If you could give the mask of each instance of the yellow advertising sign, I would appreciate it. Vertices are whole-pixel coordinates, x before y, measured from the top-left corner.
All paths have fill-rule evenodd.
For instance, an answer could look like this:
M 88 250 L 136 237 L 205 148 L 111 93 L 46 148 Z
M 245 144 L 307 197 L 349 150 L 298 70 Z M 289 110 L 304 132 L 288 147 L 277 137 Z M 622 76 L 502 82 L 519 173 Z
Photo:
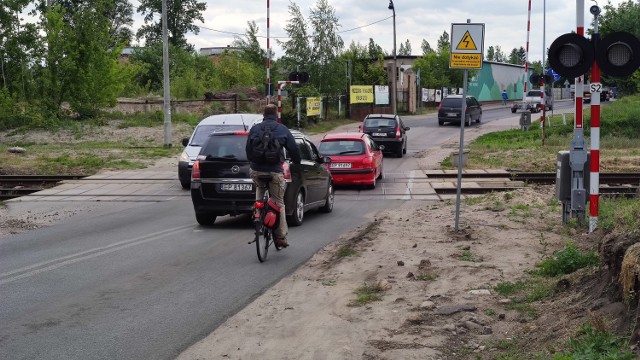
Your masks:
M 352 85 L 350 88 L 350 104 L 363 103 L 374 103 L 374 91 L 373 86 L 369 85 Z
M 450 53 L 450 68 L 475 69 L 482 69 L 482 54 L 462 53 Z
M 318 116 L 322 113 L 320 112 L 321 104 L 321 98 L 317 97 L 308 97 L 310 98 L 306 98 L 306 102 L 307 116 Z

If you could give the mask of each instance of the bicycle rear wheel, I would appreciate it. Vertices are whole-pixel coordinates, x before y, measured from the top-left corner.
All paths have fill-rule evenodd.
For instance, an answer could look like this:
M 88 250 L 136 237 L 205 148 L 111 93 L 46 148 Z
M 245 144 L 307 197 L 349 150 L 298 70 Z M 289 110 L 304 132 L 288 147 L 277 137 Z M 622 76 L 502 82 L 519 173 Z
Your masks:
M 262 224 L 261 222 L 256 222 L 255 227 L 256 225 L 255 241 L 257 253 L 258 258 L 260 262 L 265 262 L 267 257 L 269 244 L 268 232 Z

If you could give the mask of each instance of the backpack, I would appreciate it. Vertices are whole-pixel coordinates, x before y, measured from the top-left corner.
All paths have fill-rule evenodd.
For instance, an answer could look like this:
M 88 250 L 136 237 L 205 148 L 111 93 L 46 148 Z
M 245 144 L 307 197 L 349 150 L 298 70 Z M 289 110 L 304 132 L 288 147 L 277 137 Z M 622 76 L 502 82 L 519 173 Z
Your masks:
M 257 135 L 251 139 L 251 148 L 250 159 L 251 161 L 259 164 L 274 165 L 279 164 L 281 160 L 282 146 L 275 134 L 274 129 L 269 126 L 265 125 L 260 128 Z

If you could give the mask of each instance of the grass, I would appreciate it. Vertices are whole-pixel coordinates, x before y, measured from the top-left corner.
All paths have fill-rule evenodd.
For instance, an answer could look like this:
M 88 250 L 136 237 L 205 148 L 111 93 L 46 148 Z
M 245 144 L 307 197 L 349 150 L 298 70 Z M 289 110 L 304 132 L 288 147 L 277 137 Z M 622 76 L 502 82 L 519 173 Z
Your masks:
M 361 287 L 354 291 L 354 293 L 359 296 L 350 302 L 348 306 L 357 307 L 376 301 L 381 301 L 382 299 L 381 295 L 385 290 L 378 285 L 372 285 L 364 283 Z
M 602 198 L 599 204 L 599 213 L 598 226 L 606 230 L 614 230 L 620 232 L 630 232 L 638 234 L 640 227 L 640 202 L 636 199 L 612 198 Z
M 590 324 L 584 324 L 578 331 L 577 336 L 569 339 L 568 344 L 569 352 L 555 353 L 552 360 L 590 359 L 625 360 L 630 360 L 636 358 L 635 354 L 630 350 L 629 345 L 625 340 L 616 337 L 604 328 L 600 328 L 596 325 Z
M 306 134 L 310 134 L 311 135 L 330 131 L 339 126 L 350 124 L 353 124 L 354 130 L 357 130 L 358 126 L 361 123 L 350 119 L 333 119 L 335 120 L 320 121 L 322 122 L 314 123 L 310 124 L 304 129 Z
M 568 242 L 564 249 L 557 252 L 551 257 L 549 257 L 536 264 L 536 269 L 531 273 L 538 275 L 549 277 L 556 277 L 558 276 L 572 273 L 582 268 L 599 264 L 600 260 L 594 251 L 584 252 L 577 248 L 573 242 Z
M 555 171 L 555 164 L 558 151 L 568 150 L 573 136 L 573 115 L 566 114 L 566 126 L 562 120 L 562 115 L 556 115 L 550 118 L 549 127 L 545 127 L 545 140 L 543 146 L 542 139 L 542 132 L 539 126 L 539 121 L 534 121 L 528 131 L 514 129 L 486 134 L 481 136 L 469 145 L 470 153 L 467 168 L 471 169 L 486 168 L 508 168 L 526 171 Z M 611 103 L 601 109 L 601 115 L 602 119 L 600 141 L 601 149 L 600 158 L 601 168 L 610 171 L 640 171 L 640 164 L 633 164 L 630 170 L 628 161 L 630 157 L 637 157 L 640 152 L 640 134 L 636 129 L 640 128 L 640 97 L 630 96 Z M 590 108 L 585 108 L 585 140 L 588 145 L 590 141 Z M 448 158 L 440 164 L 443 169 L 453 169 L 451 162 Z
M 460 260 L 465 261 L 473 262 L 475 261 L 475 257 L 474 256 L 470 250 L 463 250 L 463 251 L 460 257 L 459 258 Z
M 415 276 L 416 280 L 423 281 L 435 281 L 438 277 L 438 275 L 434 273 L 430 272 L 424 272 L 417 275 Z
M 358 254 L 356 250 L 347 245 L 344 245 L 340 247 L 337 252 L 337 256 L 341 258 L 346 257 L 355 256 Z

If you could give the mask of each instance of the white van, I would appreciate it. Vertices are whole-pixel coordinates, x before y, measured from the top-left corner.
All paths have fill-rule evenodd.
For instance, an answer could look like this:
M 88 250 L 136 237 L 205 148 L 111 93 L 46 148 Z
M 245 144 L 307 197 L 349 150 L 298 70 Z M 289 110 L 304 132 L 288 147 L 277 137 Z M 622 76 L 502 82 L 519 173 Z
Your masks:
M 182 145 L 186 147 L 179 157 L 178 166 L 178 177 L 182 187 L 185 189 L 190 189 L 191 171 L 195 160 L 201 149 L 202 144 L 206 141 L 210 134 L 216 131 L 247 131 L 255 124 L 263 120 L 263 114 L 220 114 L 206 117 L 197 125 L 190 138 L 182 138 Z

